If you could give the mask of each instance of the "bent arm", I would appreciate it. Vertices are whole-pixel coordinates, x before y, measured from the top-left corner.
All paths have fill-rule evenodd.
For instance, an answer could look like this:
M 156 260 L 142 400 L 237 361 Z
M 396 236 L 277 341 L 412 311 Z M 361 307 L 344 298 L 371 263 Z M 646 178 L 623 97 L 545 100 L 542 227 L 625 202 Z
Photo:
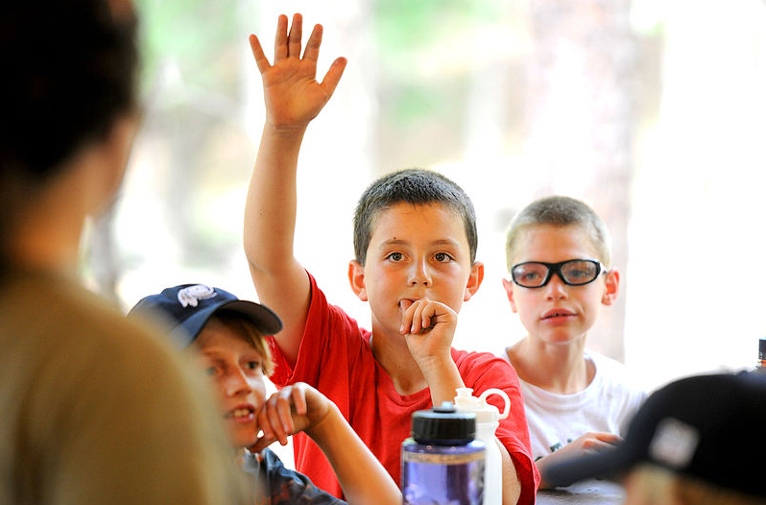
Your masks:
M 303 430 L 321 448 L 334 470 L 348 502 L 352 504 L 401 505 L 402 496 L 398 486 L 386 470 L 347 422 L 336 405 L 316 389 L 304 383 L 299 382 L 278 390 L 265 401 L 258 418 L 263 435 L 249 450 L 258 452 L 276 440 L 285 446 L 288 436 Z
M 593 453 L 603 452 L 612 448 L 622 440 L 619 435 L 606 432 L 589 432 L 582 435 L 556 452 L 551 453 L 539 459 L 536 463 L 541 475 L 545 475 L 545 470 L 548 466 L 561 460 Z M 538 488 L 543 489 L 556 487 L 560 483 L 552 482 L 547 482 L 543 477 Z
M 342 416 L 338 408 L 333 404 L 329 415 L 325 416 L 322 422 L 306 432 L 320 447 L 335 471 L 346 498 L 349 504 L 398 505 L 402 504 L 402 495 L 397 485 L 385 469 Z

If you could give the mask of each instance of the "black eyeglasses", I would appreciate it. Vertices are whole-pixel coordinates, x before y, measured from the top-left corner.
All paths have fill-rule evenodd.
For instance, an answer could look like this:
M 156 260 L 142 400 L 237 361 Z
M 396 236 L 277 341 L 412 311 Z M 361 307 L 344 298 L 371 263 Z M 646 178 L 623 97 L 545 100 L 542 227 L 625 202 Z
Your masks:
M 513 282 L 520 286 L 528 288 L 539 288 L 547 285 L 554 273 L 566 284 L 572 286 L 578 286 L 590 283 L 597 279 L 599 275 L 608 271 L 600 261 L 588 259 L 574 259 L 557 263 L 535 262 L 525 262 L 514 265 L 511 269 L 511 275 Z

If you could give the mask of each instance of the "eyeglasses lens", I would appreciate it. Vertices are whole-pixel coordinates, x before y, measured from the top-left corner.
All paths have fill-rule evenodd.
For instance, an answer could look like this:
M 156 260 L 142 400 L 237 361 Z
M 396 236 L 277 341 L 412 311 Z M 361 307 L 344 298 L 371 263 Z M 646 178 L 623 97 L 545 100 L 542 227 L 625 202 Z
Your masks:
M 593 261 L 573 260 L 564 263 L 560 265 L 559 270 L 565 282 L 571 285 L 581 285 L 589 283 L 596 279 L 599 273 L 599 264 Z
M 549 281 L 552 273 L 557 274 L 567 285 L 582 285 L 587 284 L 595 280 L 601 272 L 600 264 L 593 260 L 571 260 L 554 264 L 539 262 L 527 262 L 516 265 L 511 271 L 514 282 L 523 287 L 533 288 L 545 286 Z
M 547 283 L 549 272 L 548 266 L 542 263 L 524 263 L 514 267 L 512 271 L 512 278 L 519 286 L 532 288 L 544 286 Z

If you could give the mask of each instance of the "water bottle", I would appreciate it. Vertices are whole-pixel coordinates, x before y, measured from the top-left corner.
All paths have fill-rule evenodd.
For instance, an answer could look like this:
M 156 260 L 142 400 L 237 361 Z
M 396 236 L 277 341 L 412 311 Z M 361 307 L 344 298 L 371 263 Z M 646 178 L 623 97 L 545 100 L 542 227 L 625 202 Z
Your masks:
M 458 412 L 452 402 L 446 401 L 441 406 L 415 412 L 412 417 L 412 435 L 402 443 L 401 455 L 402 479 L 401 485 L 404 505 L 482 505 L 484 486 L 485 443 L 475 439 L 476 423 L 476 414 L 467 412 Z
M 454 404 L 459 412 L 474 413 L 476 417 L 476 437 L 484 442 L 486 446 L 483 505 L 502 505 L 502 457 L 496 441 L 495 432 L 499 424 L 499 420 L 508 417 L 511 402 L 505 391 L 496 388 L 485 390 L 479 398 L 472 395 L 474 389 L 468 388 L 457 388 Z M 487 403 L 486 398 L 491 395 L 498 395 L 504 399 L 504 408 L 501 414 L 494 405 Z

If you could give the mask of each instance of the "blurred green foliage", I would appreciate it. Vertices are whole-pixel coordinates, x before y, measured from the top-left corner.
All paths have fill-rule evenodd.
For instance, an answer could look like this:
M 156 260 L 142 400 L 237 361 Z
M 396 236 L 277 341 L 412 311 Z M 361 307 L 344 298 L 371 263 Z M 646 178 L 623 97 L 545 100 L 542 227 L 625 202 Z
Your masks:
M 156 78 L 160 65 L 167 60 L 173 60 L 184 73 L 184 79 L 205 87 L 211 86 L 215 87 L 214 83 L 221 80 L 221 75 L 210 70 L 219 68 L 218 63 L 238 33 L 237 0 L 136 0 L 140 18 L 140 32 L 144 69 L 143 74 L 146 85 Z

